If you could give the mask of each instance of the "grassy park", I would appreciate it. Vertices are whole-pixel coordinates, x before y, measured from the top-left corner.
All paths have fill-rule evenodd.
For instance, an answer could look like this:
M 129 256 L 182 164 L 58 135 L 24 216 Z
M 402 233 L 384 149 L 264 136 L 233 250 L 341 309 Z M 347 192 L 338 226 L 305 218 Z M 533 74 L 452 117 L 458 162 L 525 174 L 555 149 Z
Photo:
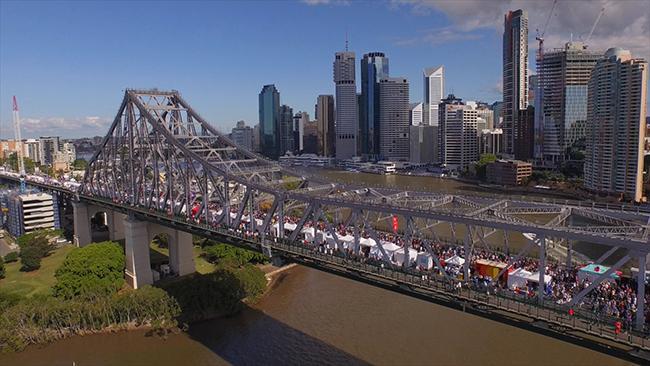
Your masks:
M 32 297 L 35 295 L 49 295 L 52 287 L 56 281 L 54 276 L 56 269 L 60 267 L 68 254 L 73 250 L 74 246 L 70 245 L 65 245 L 56 250 L 50 255 L 42 259 L 40 269 L 30 272 L 23 272 L 19 270 L 21 266 L 20 261 L 5 264 L 6 270 L 6 277 L 0 281 L 0 290 L 6 293 L 19 295 L 22 297 Z

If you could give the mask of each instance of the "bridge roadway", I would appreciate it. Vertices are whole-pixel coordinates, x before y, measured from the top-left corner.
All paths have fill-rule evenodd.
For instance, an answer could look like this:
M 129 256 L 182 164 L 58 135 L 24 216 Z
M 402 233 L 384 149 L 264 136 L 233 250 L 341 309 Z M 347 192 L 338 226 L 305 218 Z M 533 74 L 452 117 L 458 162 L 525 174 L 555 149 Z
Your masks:
M 138 219 L 161 224 L 208 238 L 219 238 L 234 245 L 263 252 L 264 247 L 270 248 L 274 255 L 321 270 L 432 302 L 449 306 L 535 331 L 565 339 L 570 338 L 605 350 L 617 345 L 650 352 L 650 340 L 645 333 L 630 330 L 621 334 L 617 334 L 613 325 L 615 320 L 596 316 L 589 310 L 576 309 L 574 315 L 569 315 L 565 308 L 548 299 L 540 303 L 534 298 L 523 295 L 516 295 L 506 290 L 489 293 L 485 288 L 475 287 L 468 283 L 458 287 L 461 282 L 454 280 L 450 281 L 445 276 L 429 274 L 425 276 L 417 270 L 406 270 L 402 267 L 386 265 L 379 261 L 358 261 L 339 252 L 329 254 L 318 250 L 313 246 L 306 245 L 301 241 L 291 241 L 287 238 L 264 239 L 247 237 L 230 228 L 219 228 L 187 220 L 181 216 L 170 217 L 165 214 L 136 207 L 126 206 L 105 200 L 79 194 L 79 199 L 88 203 L 131 215 Z

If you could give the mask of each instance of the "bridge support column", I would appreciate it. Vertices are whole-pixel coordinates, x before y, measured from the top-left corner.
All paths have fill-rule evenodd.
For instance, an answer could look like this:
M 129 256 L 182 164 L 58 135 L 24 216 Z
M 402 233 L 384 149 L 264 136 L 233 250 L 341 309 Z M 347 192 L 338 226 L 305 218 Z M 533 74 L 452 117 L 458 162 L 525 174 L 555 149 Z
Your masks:
M 153 283 L 153 276 L 150 263 L 149 246 L 147 223 L 128 218 L 124 220 L 125 238 L 126 266 L 125 272 L 127 281 L 132 287 L 136 289 L 145 285 Z
M 80 202 L 76 202 L 72 201 L 73 208 L 74 230 L 74 244 L 78 247 L 82 247 L 91 243 L 92 239 L 91 233 L 90 220 L 88 212 L 88 205 L 84 203 Z
M 109 237 L 111 241 L 117 241 L 125 239 L 124 226 L 125 215 L 115 211 L 107 212 L 107 216 L 109 231 Z
M 169 252 L 170 266 L 174 273 L 178 274 L 180 277 L 195 272 L 195 264 L 193 258 L 193 250 L 192 235 L 185 232 L 176 230 L 173 239 L 169 241 Z
M 645 286 L 646 268 L 647 254 L 643 253 L 638 258 L 639 261 L 638 266 L 639 271 L 637 277 L 637 308 L 636 317 L 635 321 L 637 330 L 642 331 L 644 330 L 645 320 Z
M 543 297 L 545 290 L 545 278 L 546 256 L 546 239 L 544 235 L 538 235 L 540 243 L 539 250 L 539 271 L 538 294 L 538 302 L 541 306 L 543 303 Z

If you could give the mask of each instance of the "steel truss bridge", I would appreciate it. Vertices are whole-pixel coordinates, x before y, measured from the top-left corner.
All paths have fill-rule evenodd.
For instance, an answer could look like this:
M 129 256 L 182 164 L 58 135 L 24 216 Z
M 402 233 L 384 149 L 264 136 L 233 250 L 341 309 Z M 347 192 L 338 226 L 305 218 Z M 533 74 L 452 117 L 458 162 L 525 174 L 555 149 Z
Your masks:
M 203 119 L 176 91 L 136 90 L 128 89 L 107 134 L 91 160 L 81 186 L 75 190 L 36 181 L 27 183 L 73 195 L 75 200 L 103 206 L 137 219 L 149 221 L 208 237 L 218 236 L 235 244 L 256 248 L 272 256 L 279 256 L 377 285 L 393 285 L 414 296 L 437 297 L 461 304 L 521 315 L 561 327 L 561 332 L 576 330 L 640 349 L 650 350 L 643 300 L 638 302 L 634 329 L 621 336 L 613 332 L 613 324 L 595 323 L 591 311 L 580 311 L 580 304 L 590 292 L 617 270 L 630 263 L 639 268 L 637 298 L 645 298 L 644 274 L 646 265 L 650 216 L 637 211 L 613 210 L 572 205 L 366 187 L 330 182 L 323 178 L 281 166 L 237 145 Z M 524 257 L 534 257 L 538 261 L 539 283 L 544 283 L 545 267 L 552 259 L 547 257 L 549 243 L 563 251 L 567 265 L 572 265 L 572 242 L 579 241 L 607 246 L 608 250 L 596 263 L 601 262 L 618 250 L 625 254 L 586 288 L 561 305 L 546 297 L 541 285 L 534 298 L 517 296 L 507 291 L 491 296 L 468 286 L 457 289 L 458 280 L 435 268 L 443 268 L 434 247 L 439 244 L 460 246 L 467 257 L 477 251 L 490 248 L 489 239 L 500 235 L 505 245 L 515 233 L 526 233 L 531 240 L 508 261 L 509 265 Z M 425 273 L 411 266 L 399 266 L 393 260 L 382 239 L 400 243 L 406 264 L 412 262 L 411 247 L 428 253 L 435 262 L 434 269 Z M 302 236 L 309 226 L 318 228 L 342 250 L 328 251 L 306 242 Z M 362 242 L 373 238 L 378 250 L 377 260 L 359 259 Z M 467 259 L 460 271 L 469 280 L 470 263 Z M 290 222 L 290 230 L 276 230 L 273 224 Z M 393 235 L 391 226 L 393 216 L 398 218 L 399 228 Z M 255 235 L 245 235 L 239 228 L 243 226 Z M 574 317 L 568 315 L 568 309 L 576 309 Z M 440 234 L 444 226 L 450 235 Z

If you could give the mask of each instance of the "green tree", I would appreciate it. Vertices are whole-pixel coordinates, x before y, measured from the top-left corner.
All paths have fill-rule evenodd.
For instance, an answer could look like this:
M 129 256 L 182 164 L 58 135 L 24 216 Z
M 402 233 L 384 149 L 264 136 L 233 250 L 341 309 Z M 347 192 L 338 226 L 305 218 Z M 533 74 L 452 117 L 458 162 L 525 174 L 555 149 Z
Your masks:
M 488 164 L 496 161 L 497 159 L 496 155 L 492 154 L 482 154 L 479 160 L 476 165 L 476 174 L 478 179 L 483 180 L 486 178 L 486 168 Z
M 203 248 L 203 255 L 208 262 L 215 263 L 225 261 L 232 262 L 239 266 L 241 266 L 247 263 L 264 263 L 268 260 L 267 257 L 260 253 L 254 251 L 236 247 L 228 244 L 220 243 Z
M 84 170 L 87 168 L 88 164 L 88 162 L 84 159 L 76 159 L 72 164 L 74 170 Z
M 5 255 L 4 259 L 5 263 L 10 263 L 15 262 L 17 261 L 19 256 L 18 252 L 14 252 L 11 252 L 6 255 Z
M 55 296 L 67 299 L 78 297 L 89 298 L 112 294 L 118 291 L 124 284 L 123 274 L 125 265 L 125 256 L 120 245 L 112 241 L 92 244 L 73 250 L 66 258 L 55 274 L 57 281 L 52 290 Z
M 39 269 L 41 265 L 42 251 L 40 247 L 34 246 L 27 246 L 22 248 L 20 253 L 21 265 L 20 271 L 29 272 Z

